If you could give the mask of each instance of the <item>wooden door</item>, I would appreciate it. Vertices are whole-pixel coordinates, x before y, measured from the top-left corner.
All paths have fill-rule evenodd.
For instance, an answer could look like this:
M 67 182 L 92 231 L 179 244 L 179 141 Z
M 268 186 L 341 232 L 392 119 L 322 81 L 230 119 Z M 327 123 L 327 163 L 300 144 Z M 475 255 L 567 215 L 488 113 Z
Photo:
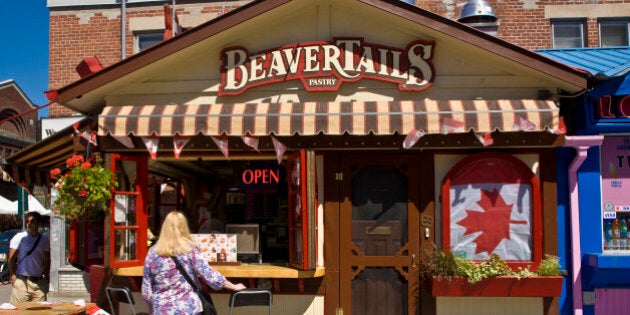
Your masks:
M 418 161 L 409 156 L 391 155 L 350 155 L 341 157 L 342 176 L 340 210 L 340 262 L 340 304 L 344 314 L 381 315 L 417 314 L 419 310 L 418 275 L 417 269 L 420 247 L 419 217 L 418 208 L 420 175 L 417 168 Z

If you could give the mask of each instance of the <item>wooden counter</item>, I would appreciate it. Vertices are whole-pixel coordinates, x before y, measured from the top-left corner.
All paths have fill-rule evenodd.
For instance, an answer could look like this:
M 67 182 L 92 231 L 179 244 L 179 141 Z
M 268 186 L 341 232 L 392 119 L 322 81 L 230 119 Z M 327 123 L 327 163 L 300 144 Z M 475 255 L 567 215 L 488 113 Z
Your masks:
M 76 306 L 71 302 L 56 302 L 49 305 L 42 304 L 37 302 L 25 302 L 23 303 L 19 303 L 15 305 L 19 309 L 15 310 L 0 310 L 0 314 L 7 314 L 18 315 L 22 314 L 41 315 L 48 315 L 71 314 L 84 314 L 87 309 L 96 304 L 92 303 L 85 303 L 85 306 Z
M 288 267 L 269 264 L 241 264 L 239 265 L 212 265 L 213 268 L 228 278 L 308 278 L 323 277 L 325 274 L 325 267 L 319 267 L 313 270 L 300 270 Z M 126 267 L 113 269 L 113 276 L 143 276 L 143 266 L 135 266 L 133 267 Z

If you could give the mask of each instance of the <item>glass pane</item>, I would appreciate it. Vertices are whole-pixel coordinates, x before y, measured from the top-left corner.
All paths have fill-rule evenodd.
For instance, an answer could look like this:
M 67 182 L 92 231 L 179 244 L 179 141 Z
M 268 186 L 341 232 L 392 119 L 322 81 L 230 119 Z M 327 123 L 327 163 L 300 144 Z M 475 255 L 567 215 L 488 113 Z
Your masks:
M 118 186 L 117 191 L 121 191 L 130 192 L 135 191 L 136 187 L 137 171 L 137 162 L 128 160 L 120 160 L 120 159 L 116 161 L 116 174 L 118 182 Z
M 136 231 L 128 229 L 116 229 L 115 232 L 114 260 L 135 260 L 136 258 L 135 242 L 136 238 Z
M 115 202 L 114 221 L 116 225 L 129 226 L 136 225 L 136 196 L 132 195 L 115 195 L 114 198 Z
M 385 315 L 389 314 L 394 315 L 407 314 L 408 297 L 406 280 L 393 268 L 365 268 L 352 282 L 352 314 L 379 315 Z
M 583 34 L 583 24 L 579 22 L 567 22 L 563 23 L 554 23 L 552 27 L 553 29 L 553 48 L 562 48 L 583 47 L 584 43 Z
M 293 253 L 294 256 L 291 262 L 294 263 L 302 263 L 303 261 L 303 249 L 302 242 L 303 244 L 302 237 L 302 230 L 300 229 L 294 231 L 294 239 L 295 241 L 293 242 L 294 246 Z
M 617 22 L 600 22 L 600 46 L 604 47 L 619 46 L 628 46 L 628 22 L 615 21 Z
M 352 234 L 353 242 L 367 255 L 392 256 L 407 242 L 407 179 L 398 169 L 388 166 L 385 167 L 367 167 L 360 171 L 352 180 Z
M 138 47 L 136 52 L 142 51 L 163 41 L 164 34 L 161 32 L 157 33 L 150 33 L 136 34 Z

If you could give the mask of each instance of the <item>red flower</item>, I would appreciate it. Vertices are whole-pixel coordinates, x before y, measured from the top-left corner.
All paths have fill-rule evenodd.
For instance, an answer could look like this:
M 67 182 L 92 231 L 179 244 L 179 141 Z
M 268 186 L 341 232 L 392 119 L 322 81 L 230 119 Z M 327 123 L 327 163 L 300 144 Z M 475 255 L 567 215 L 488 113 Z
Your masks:
M 91 167 L 91 163 L 89 162 L 84 162 L 82 163 L 81 164 L 81 168 L 84 169 L 89 169 L 87 168 Z
M 83 189 L 82 189 L 79 194 L 82 198 L 83 197 L 87 196 L 87 191 Z
M 66 160 L 66 166 L 69 168 L 73 168 L 80 165 L 84 162 L 84 160 L 83 156 L 79 155 L 74 155 L 72 156 Z
M 50 170 L 50 175 L 51 179 L 57 179 L 61 174 L 61 170 L 59 168 L 55 168 L 55 169 Z

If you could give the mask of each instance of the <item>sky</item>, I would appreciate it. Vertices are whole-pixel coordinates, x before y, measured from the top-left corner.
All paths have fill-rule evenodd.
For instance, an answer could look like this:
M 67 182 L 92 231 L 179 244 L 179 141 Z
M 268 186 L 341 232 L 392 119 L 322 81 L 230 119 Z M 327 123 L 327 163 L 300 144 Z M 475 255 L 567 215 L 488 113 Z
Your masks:
M 46 0 L 4 0 L 0 15 L 0 31 L 2 42 L 0 53 L 0 82 L 13 79 L 35 106 L 40 106 L 49 103 L 44 95 L 44 91 L 48 90 L 48 49 L 49 11 L 46 5 Z M 39 111 L 40 116 L 47 116 L 47 109 Z

